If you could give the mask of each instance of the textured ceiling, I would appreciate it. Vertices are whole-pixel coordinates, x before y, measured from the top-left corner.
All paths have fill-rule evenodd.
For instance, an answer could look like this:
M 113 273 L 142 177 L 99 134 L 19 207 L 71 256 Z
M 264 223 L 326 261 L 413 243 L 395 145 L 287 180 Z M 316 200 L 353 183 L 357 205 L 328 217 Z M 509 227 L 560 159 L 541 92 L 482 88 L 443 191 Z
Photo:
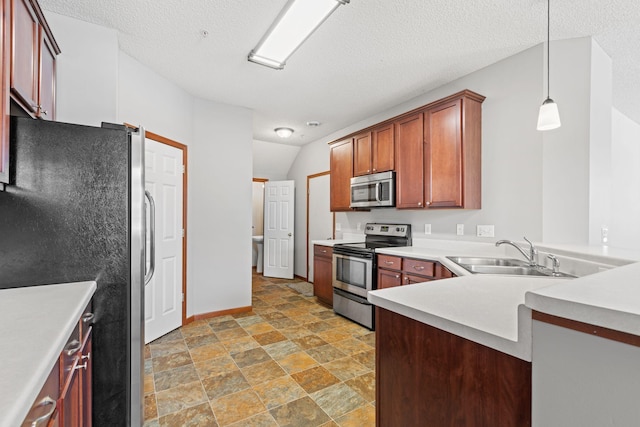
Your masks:
M 541 42 L 546 39 L 546 0 L 354 0 L 338 9 L 290 58 L 284 70 L 276 71 L 247 61 L 247 54 L 257 43 L 285 4 L 284 0 L 39 0 L 43 9 L 119 30 L 120 49 L 196 96 L 228 104 L 246 107 L 254 110 L 254 139 L 282 143 L 273 133 L 274 127 L 287 126 L 296 130 L 288 143 L 301 145 L 317 139 Z M 551 39 L 593 36 L 613 60 L 614 106 L 640 123 L 640 0 L 553 0 L 551 4 Z M 321 127 L 309 128 L 305 123 L 313 120 L 321 122 Z M 207 37 L 202 37 L 202 30 L 209 32 Z

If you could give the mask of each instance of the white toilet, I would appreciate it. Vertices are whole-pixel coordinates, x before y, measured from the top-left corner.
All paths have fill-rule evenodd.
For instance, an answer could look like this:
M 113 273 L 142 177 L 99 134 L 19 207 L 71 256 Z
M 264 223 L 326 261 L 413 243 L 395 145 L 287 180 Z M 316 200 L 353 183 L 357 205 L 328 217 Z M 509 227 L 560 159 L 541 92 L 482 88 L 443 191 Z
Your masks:
M 263 269 L 263 244 L 264 238 L 261 234 L 256 236 L 252 236 L 252 240 L 255 245 L 256 245 L 257 251 L 257 255 L 256 272 L 258 273 L 262 273 Z

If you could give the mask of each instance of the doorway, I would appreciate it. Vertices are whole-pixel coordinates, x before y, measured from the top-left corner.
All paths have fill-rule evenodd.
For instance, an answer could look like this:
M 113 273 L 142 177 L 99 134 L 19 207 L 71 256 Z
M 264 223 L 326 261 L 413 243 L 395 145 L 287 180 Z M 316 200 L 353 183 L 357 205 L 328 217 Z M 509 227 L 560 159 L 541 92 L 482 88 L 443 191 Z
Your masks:
M 252 236 L 263 236 L 264 219 L 264 186 L 268 179 L 262 178 L 253 178 L 252 187 Z M 258 267 L 259 262 L 258 257 L 262 255 L 261 245 L 263 245 L 256 240 L 252 238 L 252 267 L 256 267 L 260 274 L 262 269 Z
M 313 283 L 314 279 L 313 262 L 313 240 L 326 240 L 334 238 L 334 231 L 335 214 L 330 211 L 330 171 L 307 176 L 307 277 L 307 281 Z
M 155 201 L 155 273 L 145 288 L 145 343 L 152 341 L 181 326 L 186 324 L 186 223 L 187 201 L 187 146 L 151 132 L 145 132 L 145 189 L 150 192 Z

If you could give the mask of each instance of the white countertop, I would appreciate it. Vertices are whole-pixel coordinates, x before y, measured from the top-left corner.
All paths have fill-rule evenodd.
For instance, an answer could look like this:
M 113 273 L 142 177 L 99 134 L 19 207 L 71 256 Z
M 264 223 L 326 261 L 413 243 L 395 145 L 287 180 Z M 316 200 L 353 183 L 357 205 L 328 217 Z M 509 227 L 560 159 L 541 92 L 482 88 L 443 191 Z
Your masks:
M 355 238 L 353 239 L 342 239 L 320 240 L 314 240 L 313 239 L 312 244 L 317 245 L 328 246 L 332 247 L 337 244 L 348 243 L 359 243 L 364 242 L 364 238 Z
M 557 248 L 540 245 L 540 264 L 545 260 L 543 251 L 557 253 L 561 261 L 561 270 L 578 276 L 589 274 L 575 279 L 489 275 L 474 275 L 451 261 L 445 256 L 490 256 L 522 258 L 506 246 L 496 248 L 493 244 L 451 241 L 423 240 L 419 246 L 379 249 L 376 253 L 438 261 L 461 277 L 373 291 L 369 293 L 369 301 L 378 306 L 525 360 L 531 361 L 531 309 L 567 318 L 640 335 L 640 263 L 617 267 L 631 260 L 608 257 L 606 253 L 598 253 L 596 257 L 593 250 L 584 250 L 585 257 L 575 248 Z
M 378 290 L 369 292 L 368 300 L 377 306 L 443 330 L 527 361 L 531 361 L 531 310 L 524 306 L 525 293 L 530 290 L 546 287 L 565 279 L 534 278 L 506 276 L 474 275 Z
M 525 299 L 527 306 L 534 310 L 561 317 L 632 334 L 640 336 L 640 263 L 635 263 L 596 274 L 560 283 L 552 287 L 527 292 Z
M 36 286 L 0 290 L 0 317 L 4 326 L 0 331 L 0 390 L 0 426 L 13 427 L 20 425 L 26 416 L 84 310 L 96 290 L 96 282 L 78 282 L 65 284 Z

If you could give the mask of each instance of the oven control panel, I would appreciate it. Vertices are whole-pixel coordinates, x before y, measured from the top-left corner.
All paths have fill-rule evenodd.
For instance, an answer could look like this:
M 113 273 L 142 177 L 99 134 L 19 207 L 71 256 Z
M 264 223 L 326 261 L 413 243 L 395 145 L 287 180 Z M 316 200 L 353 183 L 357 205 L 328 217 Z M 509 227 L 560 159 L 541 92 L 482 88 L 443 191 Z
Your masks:
M 411 226 L 408 224 L 388 224 L 372 223 L 368 223 L 365 227 L 365 235 L 385 236 L 404 237 L 410 236 L 411 230 Z

